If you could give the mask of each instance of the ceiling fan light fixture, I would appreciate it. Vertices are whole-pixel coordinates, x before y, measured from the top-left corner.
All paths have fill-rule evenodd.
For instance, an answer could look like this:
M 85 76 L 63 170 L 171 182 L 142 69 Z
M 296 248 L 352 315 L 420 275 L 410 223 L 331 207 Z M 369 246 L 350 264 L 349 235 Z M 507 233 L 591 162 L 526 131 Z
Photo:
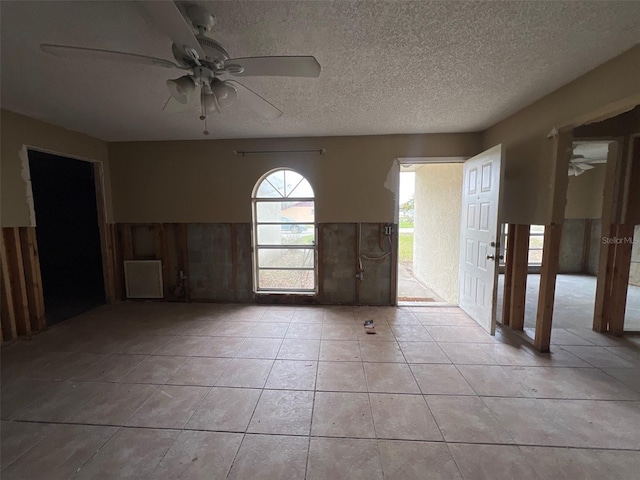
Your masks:
M 211 83 L 211 89 L 213 96 L 215 96 L 216 103 L 220 111 L 229 107 L 234 104 L 237 98 L 237 91 L 235 87 L 227 83 L 217 79 L 214 79 Z
M 220 109 L 217 102 L 216 97 L 212 94 L 203 94 L 203 105 L 205 110 L 210 113 L 220 113 Z
M 196 87 L 195 82 L 191 76 L 186 75 L 175 79 L 166 81 L 166 84 L 171 96 L 179 102 L 187 105 L 192 97 Z

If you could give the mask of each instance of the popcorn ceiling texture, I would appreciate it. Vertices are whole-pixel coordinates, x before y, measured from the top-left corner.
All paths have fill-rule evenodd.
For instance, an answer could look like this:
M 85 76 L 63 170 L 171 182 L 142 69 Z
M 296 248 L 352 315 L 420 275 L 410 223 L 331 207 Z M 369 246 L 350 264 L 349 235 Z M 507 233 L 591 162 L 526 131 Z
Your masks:
M 235 56 L 315 54 L 323 68 L 320 79 L 253 78 L 242 81 L 285 111 L 285 115 L 277 121 L 264 121 L 240 104 L 210 121 L 211 138 L 353 135 L 480 131 L 637 44 L 640 27 L 640 2 L 380 2 L 203 2 L 219 19 L 212 35 Z M 171 59 L 170 40 L 142 17 L 139 6 L 131 2 L 2 2 L 2 107 L 109 141 L 203 139 L 197 108 L 177 116 L 160 111 L 168 96 L 164 81 L 179 76 L 180 72 L 135 65 L 61 59 L 43 54 L 38 45 L 44 42 L 118 50 Z

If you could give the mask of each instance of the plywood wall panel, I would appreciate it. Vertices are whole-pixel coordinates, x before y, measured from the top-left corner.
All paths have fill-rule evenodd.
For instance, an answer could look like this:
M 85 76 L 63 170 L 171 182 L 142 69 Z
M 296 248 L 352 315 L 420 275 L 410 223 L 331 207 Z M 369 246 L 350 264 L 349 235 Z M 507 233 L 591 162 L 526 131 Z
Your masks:
M 359 303 L 367 305 L 391 305 L 395 299 L 391 299 L 392 267 L 392 247 L 389 236 L 384 234 L 384 224 L 372 223 L 361 223 L 360 252 L 363 268 L 363 279 L 360 284 L 359 295 Z
M 357 227 L 355 223 L 334 223 L 330 224 L 318 224 L 319 269 L 320 295 L 319 302 L 325 304 L 356 304 L 356 267 L 357 263 L 356 242 Z
M 251 224 L 245 223 L 233 224 L 234 230 L 235 254 L 235 275 L 236 281 L 235 286 L 236 296 L 236 300 L 240 302 L 249 302 L 253 300 L 253 284 L 251 226 Z

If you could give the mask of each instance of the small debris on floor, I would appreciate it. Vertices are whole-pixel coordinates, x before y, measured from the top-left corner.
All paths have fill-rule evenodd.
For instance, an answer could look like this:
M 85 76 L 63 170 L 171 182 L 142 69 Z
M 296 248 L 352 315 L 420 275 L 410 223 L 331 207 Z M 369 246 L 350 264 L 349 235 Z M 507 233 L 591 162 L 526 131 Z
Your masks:
M 374 321 L 372 320 L 365 320 L 364 325 L 365 330 L 367 334 L 373 334 L 377 333 L 375 331 Z

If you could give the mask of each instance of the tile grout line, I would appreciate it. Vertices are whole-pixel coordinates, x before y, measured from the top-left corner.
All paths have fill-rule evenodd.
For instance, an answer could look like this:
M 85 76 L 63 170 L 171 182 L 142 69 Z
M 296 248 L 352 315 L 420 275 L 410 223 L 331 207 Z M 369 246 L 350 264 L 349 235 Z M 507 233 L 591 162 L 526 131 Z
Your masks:
M 405 359 L 404 363 L 396 362 L 365 362 L 362 357 L 362 349 L 363 341 L 358 336 L 357 339 L 360 352 L 360 362 L 364 368 L 365 364 L 368 363 L 373 364 L 380 363 L 401 364 L 408 365 L 410 370 L 414 374 L 410 367 L 410 365 L 407 361 L 404 352 L 400 346 L 400 350 L 402 354 Z M 585 361 L 586 365 L 584 366 L 569 366 L 571 365 L 556 367 L 555 368 L 560 368 L 560 367 L 576 369 L 577 368 L 592 368 L 595 370 L 599 370 L 607 375 L 607 378 L 612 377 L 615 382 L 624 385 L 623 383 L 616 379 L 606 372 L 604 370 L 605 367 L 596 367 L 595 365 L 591 365 L 590 362 Z M 495 398 L 493 397 L 502 398 L 524 398 L 538 400 L 543 400 L 547 398 L 543 397 L 506 397 L 498 395 L 494 396 L 482 396 L 478 395 L 475 388 L 474 388 L 470 384 L 472 392 L 473 390 L 477 394 L 468 396 L 475 396 L 481 398 L 481 399 L 486 398 Z M 370 392 L 368 382 L 366 375 L 366 370 L 365 373 L 365 380 L 367 383 L 367 391 L 370 404 L 370 408 L 372 416 L 372 420 L 377 443 L 383 439 L 378 439 L 377 431 L 375 423 L 373 416 L 371 400 L 371 394 L 374 392 Z M 312 407 L 312 415 L 311 419 L 313 424 L 313 410 L 315 403 L 316 393 L 318 392 L 317 387 L 317 381 L 318 377 L 319 369 L 316 369 L 316 373 L 315 377 L 316 379 L 316 383 L 313 389 L 313 397 L 314 401 Z M 81 380 L 75 380 L 74 378 L 70 378 L 57 383 L 73 382 L 84 383 L 114 383 L 121 384 L 117 381 L 111 382 L 84 382 Z M 595 448 L 581 447 L 567 447 L 570 448 L 582 449 L 599 450 L 624 451 L 630 451 L 627 449 L 618 449 L 620 448 L 612 449 Z M 549 398 L 546 400 L 556 400 L 560 401 L 567 400 L 589 401 L 593 401 L 597 399 L 591 399 L 579 398 L 575 399 L 561 398 Z M 598 400 L 603 401 L 626 402 L 637 402 L 637 399 L 631 400 L 624 400 L 608 399 Z M 270 376 L 275 364 L 278 354 L 276 354 L 276 358 L 272 360 L 271 368 L 268 373 L 265 382 L 268 381 L 269 376 Z M 532 365 L 526 367 L 530 368 L 542 367 L 547 368 L 554 368 L 553 365 Z M 312 438 L 324 438 L 323 436 L 319 436 L 311 435 L 311 431 L 308 436 L 309 438 L 309 446 Z M 116 425 L 117 429 L 114 435 L 121 429 L 126 428 L 142 428 L 140 427 L 135 427 L 117 426 Z M 448 444 L 456 443 L 465 444 L 476 444 L 471 442 L 446 442 L 446 440 L 442 440 Z M 185 429 L 186 422 L 182 429 L 178 429 L 180 432 L 185 431 L 199 431 L 194 429 Z M 249 338 L 272 338 L 270 337 L 255 337 L 249 336 L 247 337 L 243 337 L 243 343 Z M 200 356 L 196 356 L 186 355 L 187 359 L 185 363 L 189 361 L 190 358 L 203 358 Z M 285 337 L 279 337 L 281 341 L 280 340 L 280 345 L 278 351 L 279 352 L 282 347 Z M 485 408 L 489 409 L 490 414 L 495 418 L 495 416 L 491 410 L 482 399 Z M 462 375 L 458 366 L 464 364 L 456 364 L 453 362 L 451 362 L 456 368 L 458 372 Z M 565 351 L 571 355 L 581 358 L 567 350 L 561 348 L 563 347 L 557 347 Z M 52 425 L 56 423 L 52 422 L 30 422 L 33 423 L 42 423 Z M 236 337 L 212 337 L 204 336 L 210 338 L 238 338 Z M 101 449 L 102 446 L 87 460 L 87 462 L 96 455 L 94 454 Z M 261 389 L 261 397 L 266 387 L 266 383 Z M 505 366 L 505 365 L 498 364 L 502 370 L 510 365 Z M 388 439 L 390 440 L 411 441 L 407 439 Z M 550 445 L 540 445 L 540 447 L 554 447 L 556 446 Z M 478 444 L 482 445 L 491 445 L 493 444 L 484 442 Z M 307 466 L 308 468 L 309 456 L 309 450 L 307 453 Z M 512 444 L 504 444 L 507 445 L 514 445 L 520 447 L 524 445 L 519 445 L 515 443 Z M 442 349 L 441 344 L 434 341 L 437 346 Z M 462 342 L 464 343 L 473 344 L 477 344 L 478 342 Z M 107 358 L 115 354 L 113 353 L 107 355 L 103 358 Z M 328 438 L 350 438 L 348 437 L 325 437 Z M 341 325 L 344 323 L 340 322 L 341 323 L 331 323 L 334 325 Z M 174 384 L 169 384 L 168 381 L 163 384 L 159 385 L 172 385 Z M 530 356 L 536 357 L 531 352 L 527 352 Z M 401 343 L 396 339 L 395 342 L 398 346 Z M 141 383 L 141 385 L 155 385 L 153 384 Z M 211 358 L 229 358 L 227 357 L 208 357 Z M 227 388 L 245 388 L 243 387 L 224 387 Z M 201 404 L 204 399 L 208 395 L 205 395 L 199 404 Z M 424 398 L 426 402 L 426 395 L 422 394 L 423 400 Z M 148 358 L 154 354 L 146 355 L 145 358 Z M 145 405 L 149 400 L 148 398 L 142 405 Z M 131 415 L 133 415 L 142 407 L 137 407 L 139 408 Z M 558 448 L 568 448 L 565 446 L 558 446 Z M 170 446 L 165 453 L 165 455 L 172 447 Z M 240 448 L 239 446 L 236 452 L 236 457 Z M 273 389 L 276 390 L 283 390 L 287 391 L 288 389 Z M 287 331 L 290 329 L 291 321 L 288 328 L 287 326 Z M 404 393 L 402 394 L 395 394 L 398 395 L 405 395 L 409 393 Z M 392 330 L 391 332 L 394 338 L 396 338 Z M 612 354 L 617 356 L 616 352 L 611 352 Z M 213 387 L 209 386 L 209 391 L 211 391 Z M 378 444 L 378 451 L 380 456 L 380 449 Z M 246 431 L 244 432 L 238 432 L 246 435 Z M 112 437 L 111 437 L 104 443 L 106 444 Z M 603 348 L 606 348 L 598 345 L 593 345 Z M 317 362 L 320 363 L 319 356 L 318 357 Z M 252 416 L 252 418 L 255 413 L 255 407 Z M 500 421 L 496 419 L 496 421 L 502 425 Z M 436 420 L 436 424 L 440 430 L 440 428 Z M 449 356 L 444 352 L 446 357 L 449 358 Z M 22 422 L 29 423 L 28 419 L 27 421 Z M 202 385 L 198 385 L 198 387 L 202 387 Z M 64 422 L 61 424 L 69 424 Z M 152 429 L 155 427 L 147 427 Z M 276 436 L 279 434 L 271 434 Z M 171 337 L 176 338 L 176 335 Z M 171 355 L 174 356 L 181 356 L 179 355 Z M 318 349 L 318 356 L 320 351 Z M 235 352 L 233 357 L 235 359 Z M 636 451 L 638 450 L 629 450 L 631 451 Z M 329 340 L 335 340 L 333 339 L 326 339 Z M 519 364 L 514 366 L 520 366 Z M 290 389 L 295 391 L 296 389 Z M 16 420 L 19 422 L 22 420 Z M 207 429 L 202 431 L 208 431 Z M 303 437 L 307 435 L 301 435 Z M 529 446 L 528 444 L 523 446 Z M 234 457 L 234 461 L 237 459 Z M 480 343 L 484 344 L 483 342 L 479 342 Z M 163 356 L 161 355 L 155 355 L 158 356 Z M 466 381 L 466 377 L 462 376 L 464 377 Z M 508 435 L 511 437 L 511 434 Z M 126 383 L 123 385 L 127 385 Z M 415 374 L 414 379 L 415 381 Z M 257 409 L 257 402 L 256 407 Z M 329 323 L 326 324 L 329 325 Z M 428 402 L 427 405 L 428 408 Z M 244 435 L 243 438 L 244 441 Z M 342 339 L 337 339 L 340 340 Z M 449 342 L 444 342 L 447 343 Z M 91 353 L 93 352 L 88 352 Z M 631 389 L 634 390 L 636 389 Z M 385 392 L 388 393 L 390 392 Z M 192 415 L 193 417 L 193 412 Z M 435 416 L 434 419 L 435 421 Z M 87 424 L 90 425 L 92 424 Z M 263 434 L 258 434 L 261 435 Z M 175 444 L 175 439 L 174 442 Z M 442 442 L 437 442 L 440 443 Z M 310 429 L 311 430 L 311 426 Z
M 334 439 L 367 440 L 396 441 L 414 443 L 442 443 L 466 445 L 514 446 L 546 448 L 559 448 L 595 451 L 611 451 L 640 452 L 640 448 L 622 448 L 600 447 L 591 447 L 557 444 L 545 445 L 547 444 L 521 443 L 487 442 L 460 441 L 454 440 L 449 441 L 445 440 L 420 440 L 404 438 L 388 437 L 380 437 L 380 438 L 368 437 L 295 434 L 263 433 L 254 433 L 250 435 L 281 437 L 316 438 Z M 227 434 L 246 434 L 243 431 L 193 429 L 186 429 L 163 427 L 146 427 L 106 424 L 97 424 L 54 422 L 17 421 L 17 423 L 75 426 L 102 427 L 129 430 L 155 430 L 180 432 L 184 430 L 188 432 L 201 432 Z
M 311 448 L 311 442 L 313 427 L 313 422 L 315 409 L 317 389 L 317 383 L 320 363 L 319 359 L 320 353 L 320 344 L 318 348 L 318 356 L 316 360 L 316 372 L 314 382 L 313 396 L 312 403 L 311 415 L 311 419 L 309 427 L 309 437 L 307 445 L 307 456 L 305 464 L 305 473 L 304 478 L 306 480 L 308 475 L 310 458 Z

